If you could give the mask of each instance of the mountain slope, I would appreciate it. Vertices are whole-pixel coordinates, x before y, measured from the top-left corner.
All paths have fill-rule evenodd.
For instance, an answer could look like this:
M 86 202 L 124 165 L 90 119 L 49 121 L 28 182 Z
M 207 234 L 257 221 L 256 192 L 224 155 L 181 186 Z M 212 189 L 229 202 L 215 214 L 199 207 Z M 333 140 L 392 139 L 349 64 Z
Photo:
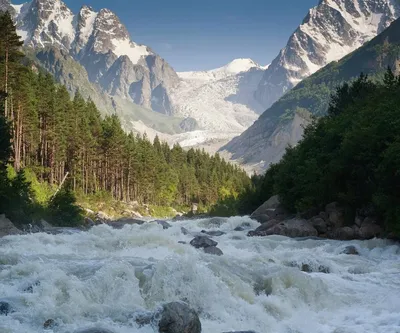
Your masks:
M 380 78 L 388 65 L 399 72 L 400 66 L 400 19 L 392 23 L 390 27 L 371 41 L 338 62 L 333 62 L 303 81 L 285 95 L 269 109 L 247 130 L 240 136 L 234 139 L 221 150 L 230 154 L 232 158 L 246 164 L 255 166 L 258 171 L 265 169 L 271 164 L 280 160 L 288 144 L 296 144 L 302 136 L 302 125 L 307 124 L 310 114 L 320 116 L 326 113 L 329 101 L 330 95 L 338 84 L 354 79 L 362 72 Z
M 400 16 L 400 8 L 397 0 L 321 0 L 317 6 L 311 9 L 300 26 L 296 30 L 290 38 L 286 46 L 266 71 L 255 94 L 256 99 L 267 109 L 286 92 L 304 79 L 329 63 L 340 59 L 370 40 L 389 26 L 392 21 Z

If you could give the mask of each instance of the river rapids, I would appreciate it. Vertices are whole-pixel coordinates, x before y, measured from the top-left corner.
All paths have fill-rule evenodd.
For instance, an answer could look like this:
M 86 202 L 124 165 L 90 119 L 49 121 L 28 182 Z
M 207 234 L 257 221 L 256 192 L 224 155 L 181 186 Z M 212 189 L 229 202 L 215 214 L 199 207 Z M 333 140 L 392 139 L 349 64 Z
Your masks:
M 253 330 L 258 333 L 400 333 L 400 248 L 398 244 L 383 240 L 345 242 L 313 239 L 290 239 L 283 237 L 248 238 L 246 231 L 233 231 L 237 227 L 243 225 L 250 230 L 256 228 L 258 223 L 247 218 L 238 217 L 227 219 L 211 219 L 171 222 L 172 228 L 165 230 L 155 222 L 141 225 L 127 225 L 119 231 L 105 225 L 96 226 L 89 231 L 54 235 L 43 233 L 20 236 L 10 236 L 0 240 L 0 300 L 12 304 L 14 312 L 0 316 L 0 333 L 72 333 L 81 329 L 99 327 L 118 333 L 157 333 L 156 325 L 138 326 L 134 318 L 139 314 L 154 311 L 166 302 L 183 300 L 199 313 L 203 333 Z M 221 230 L 227 234 L 213 238 L 224 253 L 221 257 L 206 254 L 188 244 L 200 230 Z M 360 255 L 347 255 L 341 253 L 348 245 L 355 245 Z M 58 325 L 46 331 L 42 324 L 52 318 Z M 181 227 L 186 228 L 192 235 L 183 235 Z

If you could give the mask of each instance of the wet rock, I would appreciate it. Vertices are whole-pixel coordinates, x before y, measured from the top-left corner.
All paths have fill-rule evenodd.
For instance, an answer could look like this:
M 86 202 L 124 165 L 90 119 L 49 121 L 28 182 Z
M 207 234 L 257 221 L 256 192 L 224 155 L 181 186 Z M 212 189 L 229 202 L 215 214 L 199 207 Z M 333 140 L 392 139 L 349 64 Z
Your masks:
M 355 246 L 347 246 L 341 253 L 341 254 L 354 255 L 359 255 L 359 253 Z
M 359 216 L 356 216 L 355 221 L 355 225 L 359 227 L 361 227 L 363 220 L 363 218 Z
M 301 271 L 308 273 L 316 272 L 328 274 L 330 273 L 330 268 L 323 265 L 319 265 L 316 267 L 311 266 L 313 265 L 307 264 L 302 264 L 301 268 Z
M 85 226 L 88 228 L 91 228 L 95 226 L 96 224 L 91 218 L 87 217 L 85 217 L 84 222 L 85 222 Z
M 215 246 L 219 245 L 218 244 L 218 243 L 205 236 L 197 236 L 189 243 L 196 248 L 205 248 Z
M 269 235 L 267 231 L 262 231 L 258 232 L 254 231 L 249 231 L 247 234 L 248 237 L 264 237 Z
M 279 235 L 293 238 L 304 237 L 309 237 L 318 236 L 318 232 L 311 224 L 311 223 L 305 220 L 296 218 L 294 219 L 288 220 L 278 224 L 269 229 L 265 231 L 266 235 Z
M 89 328 L 87 329 L 86 329 L 75 331 L 75 333 L 115 333 L 107 329 L 101 328 Z
M 7 302 L 5 301 L 0 301 L 0 315 L 2 315 L 6 316 L 11 313 L 13 312 L 12 306 Z
M 48 320 L 43 324 L 43 328 L 46 329 L 51 329 L 56 327 L 57 325 L 58 324 L 54 321 L 56 320 L 50 319 Z
M 100 211 L 97 214 L 96 212 L 95 219 L 97 223 L 106 223 L 112 219 L 105 213 Z
M 19 235 L 23 233 L 22 231 L 15 227 L 15 226 L 10 220 L 5 217 L 5 215 L 0 215 L 0 237 L 2 237 L 12 235 Z
M 325 234 L 327 231 L 327 225 L 326 221 L 322 218 L 318 216 L 311 219 L 311 222 L 313 226 L 318 232 L 320 234 Z
M 188 244 L 186 242 L 182 241 L 178 241 L 179 244 L 185 244 L 183 245 Z
M 380 237 L 382 234 L 382 229 L 373 218 L 367 217 L 363 222 L 359 230 L 359 235 L 361 239 L 371 239 L 376 237 Z
M 126 225 L 141 225 L 145 223 L 145 221 L 137 219 L 127 218 L 123 218 L 116 221 L 110 222 L 109 221 L 108 225 L 115 229 L 124 229 L 122 228 Z
M 157 220 L 154 222 L 156 222 L 163 227 L 164 230 L 168 229 L 172 227 L 168 222 L 161 220 Z
M 244 227 L 240 226 L 237 227 L 233 230 L 236 231 L 243 231 L 246 229 Z
M 254 231 L 257 233 L 269 230 L 271 228 L 276 225 L 280 223 L 280 221 L 274 219 L 269 221 L 265 223 L 264 223 Z
M 201 233 L 208 234 L 206 235 L 218 237 L 219 236 L 225 235 L 227 233 L 220 231 L 208 231 L 202 230 Z
M 173 302 L 165 305 L 164 304 L 159 323 L 159 333 L 201 333 L 201 323 L 197 314 L 194 310 L 189 307 L 186 303 L 180 302 Z
M 273 219 L 274 219 L 274 217 L 270 215 L 266 214 L 262 214 L 258 215 L 251 215 L 251 217 L 254 221 L 255 220 L 261 224 L 265 223 Z
M 350 240 L 354 239 L 355 236 L 354 229 L 349 227 L 338 228 L 334 233 L 334 237 L 335 239 L 344 240 Z
M 218 247 L 212 246 L 210 247 L 208 247 L 204 248 L 204 252 L 208 254 L 220 256 L 224 255 L 223 254 L 222 249 L 221 251 Z
M 182 227 L 181 226 L 181 231 L 183 235 L 189 235 L 190 233 L 186 228 Z

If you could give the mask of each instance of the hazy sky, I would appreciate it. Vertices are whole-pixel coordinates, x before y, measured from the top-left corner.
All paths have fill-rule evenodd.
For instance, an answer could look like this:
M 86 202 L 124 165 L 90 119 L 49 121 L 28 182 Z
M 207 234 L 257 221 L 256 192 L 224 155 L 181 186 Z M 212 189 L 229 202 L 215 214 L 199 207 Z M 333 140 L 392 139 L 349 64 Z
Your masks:
M 108 8 L 117 13 L 121 20 L 128 28 L 134 41 L 149 46 L 163 57 L 178 71 L 212 69 L 223 65 L 236 58 L 250 58 L 263 65 L 269 63 L 285 45 L 290 35 L 302 21 L 309 9 L 317 4 L 318 0 L 142 0 L 63 0 L 76 14 L 84 3 L 97 9 Z M 25 2 L 20 0 L 13 0 L 13 4 Z

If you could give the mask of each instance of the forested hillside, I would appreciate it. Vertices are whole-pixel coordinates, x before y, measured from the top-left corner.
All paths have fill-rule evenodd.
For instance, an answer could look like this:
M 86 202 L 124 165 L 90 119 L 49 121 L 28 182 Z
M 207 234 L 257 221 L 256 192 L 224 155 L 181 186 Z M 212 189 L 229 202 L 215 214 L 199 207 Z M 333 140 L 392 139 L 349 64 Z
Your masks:
M 230 200 L 231 205 L 237 209 L 236 213 L 246 214 L 251 212 L 274 194 L 279 194 L 282 203 L 290 212 L 301 213 L 314 210 L 318 212 L 329 203 L 338 202 L 346 208 L 348 222 L 354 221 L 355 216 L 361 211 L 367 211 L 385 226 L 387 232 L 400 235 L 400 76 L 396 77 L 389 68 L 381 82 L 370 80 L 366 75 L 362 75 L 352 83 L 344 83 L 338 87 L 329 104 L 328 115 L 313 122 L 305 131 L 304 137 L 297 146 L 288 148 L 281 162 L 272 166 L 262 178 L 254 177 L 254 189 L 242 195 L 239 201 Z
M 218 156 L 210 156 L 202 151 L 192 149 L 186 152 L 178 144 L 171 148 L 157 138 L 152 143 L 144 136 L 124 133 L 117 115 L 102 118 L 93 101 L 85 101 L 77 91 L 72 100 L 65 86 L 55 84 L 52 76 L 29 64 L 21 51 L 21 44 L 10 15 L 6 13 L 0 17 L 0 47 L 1 107 L 4 126 L 8 123 L 11 129 L 12 154 L 10 161 L 17 172 L 27 167 L 33 171 L 39 181 L 58 186 L 66 176 L 73 191 L 85 195 L 102 192 L 110 193 L 114 199 L 161 205 L 174 205 L 187 206 L 193 202 L 198 202 L 206 206 L 213 204 L 221 197 L 232 195 L 236 196 L 242 188 L 247 186 L 250 181 L 244 171 L 227 163 Z M 1 131 L 1 141 L 5 148 L 9 141 L 6 131 Z

